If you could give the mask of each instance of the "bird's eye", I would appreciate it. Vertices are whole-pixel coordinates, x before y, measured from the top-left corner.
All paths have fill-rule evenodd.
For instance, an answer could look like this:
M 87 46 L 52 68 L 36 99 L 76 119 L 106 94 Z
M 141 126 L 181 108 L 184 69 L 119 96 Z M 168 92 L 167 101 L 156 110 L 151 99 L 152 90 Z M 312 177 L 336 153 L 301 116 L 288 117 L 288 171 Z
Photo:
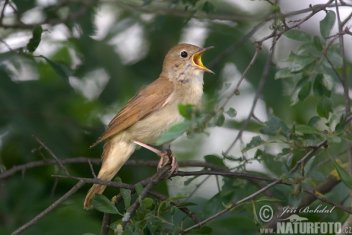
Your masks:
M 188 55 L 189 54 L 185 51 L 181 51 L 180 55 L 182 56 L 180 57 L 186 58 Z

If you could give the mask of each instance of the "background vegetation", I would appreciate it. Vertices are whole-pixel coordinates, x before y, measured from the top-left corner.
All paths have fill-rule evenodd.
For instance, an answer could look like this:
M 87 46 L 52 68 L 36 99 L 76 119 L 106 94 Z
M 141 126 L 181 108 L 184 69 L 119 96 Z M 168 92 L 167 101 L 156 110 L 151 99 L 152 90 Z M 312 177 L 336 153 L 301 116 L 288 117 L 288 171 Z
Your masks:
M 347 1 L 330 0 L 318 5 L 301 4 L 301 9 L 283 13 L 279 3 L 273 0 L 247 2 L 257 8 L 252 14 L 226 1 L 186 0 L 163 1 L 151 0 L 138 1 L 68 0 L 58 1 L 2 0 L 0 7 L 0 234 L 180 234 L 258 234 L 261 228 L 275 228 L 276 221 L 289 217 L 289 213 L 280 217 L 283 207 L 314 208 L 320 205 L 334 208 L 331 213 L 317 213 L 299 214 L 311 221 L 342 222 L 347 226 L 351 212 L 352 165 L 351 110 L 350 91 L 351 65 L 347 58 L 351 50 L 345 48 L 345 41 L 351 39 L 349 21 L 352 16 L 340 17 L 340 9 L 352 9 L 352 4 Z M 180 161 L 180 172 L 166 180 L 162 172 L 156 173 L 156 155 L 144 150 L 136 151 L 131 160 L 122 170 L 104 195 L 96 198 L 93 210 L 85 211 L 82 207 L 83 199 L 99 167 L 101 147 L 89 149 L 112 116 L 139 88 L 155 79 L 160 71 L 163 58 L 168 49 L 185 38 L 187 30 L 195 31 L 198 24 L 206 32 L 193 41 L 216 46 L 204 56 L 204 62 L 216 73 L 215 78 L 205 74 L 205 97 L 203 110 L 195 110 L 187 106 L 180 106 L 180 111 L 187 121 L 170 130 L 162 139 L 173 138 L 186 130 L 189 138 L 184 137 L 172 148 Z M 318 14 L 322 14 L 317 35 L 301 31 L 301 26 Z M 288 56 L 280 57 L 280 41 L 289 39 L 296 45 Z M 219 151 L 203 156 L 204 143 L 226 143 Z M 263 205 L 270 205 L 275 215 L 270 221 L 263 221 L 259 213 Z M 183 179 L 184 184 L 175 189 L 167 186 L 177 179 Z M 251 106 L 247 114 L 234 100 L 247 103 Z M 227 133 L 214 138 L 211 131 L 217 128 Z M 196 193 L 203 186 L 213 194 Z M 105 22 L 103 29 L 98 27 L 99 22 Z M 243 94 L 250 94 L 250 99 L 245 99 Z

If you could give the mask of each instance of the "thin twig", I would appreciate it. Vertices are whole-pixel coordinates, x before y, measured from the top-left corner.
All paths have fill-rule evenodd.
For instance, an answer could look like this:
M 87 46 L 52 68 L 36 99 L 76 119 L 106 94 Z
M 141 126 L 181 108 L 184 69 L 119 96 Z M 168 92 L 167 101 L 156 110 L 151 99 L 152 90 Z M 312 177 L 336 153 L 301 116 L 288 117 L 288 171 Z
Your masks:
M 185 233 L 191 231 L 191 230 L 199 227 L 207 223 L 224 214 L 243 203 L 253 199 L 254 198 L 258 195 L 272 187 L 279 183 L 280 183 L 281 179 L 278 179 L 269 184 L 252 194 L 238 201 L 233 203 L 229 206 L 222 210 L 201 221 L 200 222 L 189 227 L 183 230 L 182 233 Z
M 14 231 L 11 235 L 17 235 L 21 233 L 27 229 L 31 226 L 35 224 L 41 219 L 58 206 L 75 193 L 85 184 L 84 182 L 80 180 L 67 192 L 61 197 L 45 209 L 29 221 Z
M 263 192 L 283 181 L 281 180 L 283 179 L 279 178 L 253 193 L 238 201 L 232 203 L 224 209 L 205 219 L 196 224 L 193 225 L 181 231 L 181 233 L 185 233 L 190 231 L 203 225 L 228 212 L 234 208 L 248 201 L 253 199 L 257 196 Z M 317 146 L 312 147 L 295 165 L 289 172 L 289 174 L 291 174 L 297 170 L 301 165 L 301 164 L 306 162 L 321 148 L 325 147 L 327 143 L 326 139 L 325 141 L 320 142 Z
M 71 176 L 63 175 L 52 175 L 53 177 L 58 178 L 63 178 L 72 179 L 80 181 L 82 181 L 86 184 L 99 184 L 109 186 L 109 187 L 120 188 L 128 189 L 132 191 L 135 190 L 136 185 L 134 185 L 112 181 L 107 181 L 101 180 L 97 178 L 87 178 Z M 171 202 L 171 206 L 172 205 L 176 207 L 183 212 L 192 219 L 195 223 L 199 221 L 199 220 L 194 213 L 190 211 L 187 207 L 180 205 L 179 205 L 175 202 Z M 166 196 L 163 195 L 157 192 L 149 190 L 148 193 L 149 194 L 154 197 L 161 201 L 166 200 L 167 200 Z M 151 181 L 151 177 L 147 179 L 139 182 L 143 186 L 147 184 Z
M 195 186 L 193 190 L 191 191 L 187 197 L 188 199 L 192 197 L 193 197 L 193 196 L 198 190 L 210 177 L 210 175 L 205 176 L 207 177 L 203 177 L 205 178 L 200 181 L 202 182 L 200 182 L 196 185 Z
M 249 113 L 247 118 L 243 124 L 237 135 L 233 141 L 223 154 L 228 155 L 230 151 L 241 137 L 249 122 L 252 117 L 252 113 L 253 114 L 257 103 L 264 87 L 269 76 L 269 73 L 272 61 L 272 57 L 273 55 L 276 42 L 275 38 L 273 41 L 272 49 L 268 54 L 265 65 L 264 66 L 263 73 L 257 88 L 253 102 Z
M 88 163 L 93 177 L 96 178 L 97 178 L 97 177 L 94 170 L 93 166 L 90 160 L 88 160 Z
M 104 213 L 102 222 L 100 235 L 109 235 L 110 226 L 111 222 L 111 214 L 107 213 Z
M 339 36 L 340 52 L 342 59 L 343 64 L 342 65 L 341 77 L 344 82 L 342 85 L 343 85 L 345 100 L 345 113 L 347 117 L 350 113 L 350 106 L 349 87 L 349 79 L 347 75 L 347 65 L 345 53 L 345 48 L 343 34 L 343 24 L 341 21 L 339 9 L 338 5 L 337 0 L 335 0 L 335 4 L 337 17 L 338 28 Z M 351 165 L 351 169 L 352 171 L 352 167 Z
M 225 107 L 234 95 L 237 95 L 239 92 L 239 88 L 247 74 L 249 70 L 253 65 L 256 60 L 258 55 L 261 50 L 261 45 L 259 44 L 257 44 L 255 52 L 252 57 L 252 58 L 247 66 L 243 72 L 232 93 L 227 97 L 222 105 L 222 107 Z
M 309 194 L 304 197 L 303 197 L 298 206 L 297 205 L 298 210 L 302 208 L 304 208 L 311 204 L 318 198 L 317 193 L 324 194 L 331 191 L 335 186 L 339 184 L 341 180 L 335 177 L 336 176 L 329 175 L 328 178 L 317 186 L 311 191 L 309 192 L 314 192 L 314 195 L 304 190 L 304 192 Z M 273 217 L 274 219 L 270 221 L 271 222 L 266 225 L 267 228 L 273 228 L 273 230 L 276 226 L 276 223 L 281 219 L 283 219 L 290 216 L 292 214 L 288 213 L 285 213 L 285 216 L 279 216 L 283 213 L 281 211 L 277 211 L 275 215 Z M 349 209 L 346 208 L 342 209 L 343 208 L 339 208 L 345 211 Z
M 138 11 L 147 13 L 151 13 L 159 15 L 172 15 L 180 17 L 188 18 L 192 17 L 192 18 L 216 20 L 223 20 L 235 22 L 245 21 L 248 22 L 248 20 L 255 21 L 261 20 L 267 22 L 276 18 L 277 14 L 275 13 L 254 18 L 253 15 L 224 14 L 212 13 L 207 13 L 205 14 L 201 12 L 187 11 L 183 9 L 177 9 L 166 7 L 161 6 L 145 7 L 125 1 L 113 1 L 105 0 L 104 3 L 112 3 L 117 4 L 121 7 L 128 10 Z M 333 0 L 329 0 L 327 3 L 321 4 L 312 5 L 307 8 L 281 14 L 281 17 L 284 18 L 310 12 L 314 14 L 326 9 L 334 7 Z M 344 3 L 340 3 L 339 6 L 352 7 L 351 4 Z
M 341 23 L 342 28 L 344 25 L 345 27 L 345 25 L 352 17 L 352 11 Z
M 56 188 L 57 188 L 58 183 L 58 179 L 55 179 L 51 190 L 50 195 L 52 197 L 54 197 Z
M 127 210 L 124 215 L 122 219 L 122 227 L 125 228 L 125 227 L 130 220 L 133 215 L 140 205 L 140 201 L 144 199 L 155 184 L 168 177 L 170 169 L 170 165 L 166 165 L 166 166 L 158 170 L 156 174 L 152 176 L 150 182 L 145 186 L 143 190 L 135 201 Z
M 8 50 L 8 51 L 16 53 L 16 50 L 11 47 L 5 40 L 0 38 L 0 42 L 3 43 Z
M 5 0 L 4 3 L 3 7 L 0 14 L 0 25 L 3 21 L 5 10 L 9 2 L 9 0 Z
M 50 165 L 58 164 L 57 160 L 51 159 L 45 159 L 43 160 L 34 161 L 19 165 L 13 167 L 7 170 L 0 173 L 0 180 L 5 179 L 19 172 L 23 172 L 29 169 Z M 222 167 L 212 164 L 206 162 L 191 160 L 186 161 L 180 161 L 179 164 L 180 167 L 201 167 L 214 170 L 221 171 L 226 171 L 227 169 L 226 167 Z M 61 164 L 77 164 L 86 163 L 90 162 L 94 164 L 100 164 L 102 160 L 98 158 L 78 157 L 73 158 L 69 158 L 61 159 Z M 148 160 L 128 160 L 125 165 L 128 166 L 146 166 L 153 167 L 157 166 L 158 161 Z
M 82 181 L 87 184 L 96 184 L 105 185 L 110 187 L 119 188 L 130 189 L 134 189 L 135 187 L 134 185 L 123 183 L 122 182 L 108 181 L 102 180 L 98 178 L 88 178 L 71 176 L 63 175 L 52 175 L 52 177 L 59 178 L 73 179 L 75 180 Z
M 313 196 L 317 199 L 325 203 L 332 205 L 332 206 L 337 208 L 341 210 L 350 214 L 352 214 L 352 209 L 350 208 L 344 207 L 343 205 L 339 204 L 336 203 L 321 195 L 321 192 L 306 190 L 304 190 L 304 192 Z
M 44 142 L 37 137 L 35 136 L 36 141 L 42 146 L 57 163 L 60 168 L 65 172 L 65 174 L 69 175 L 69 173 L 67 169 L 62 162 L 54 153 Z
M 342 66 L 341 75 L 343 82 L 342 84 L 344 93 L 345 109 L 345 116 L 349 116 L 351 112 L 351 103 L 349 94 L 350 90 L 349 85 L 349 79 L 350 79 L 347 75 L 347 64 L 345 52 L 345 48 L 343 34 L 343 24 L 341 20 L 339 9 L 338 5 L 337 0 L 335 0 L 335 4 L 337 17 L 338 27 L 339 36 L 340 52 L 342 59 Z M 352 175 L 352 145 L 348 143 L 348 151 L 349 167 L 349 171 Z
M 199 171 L 178 171 L 178 172 L 173 174 L 171 177 L 180 176 L 193 176 L 210 175 L 221 176 L 234 177 L 244 179 L 255 180 L 264 181 L 268 181 L 270 182 L 274 180 L 275 179 L 264 177 L 258 176 L 251 174 L 239 172 L 233 172 L 227 171 L 229 172 L 219 171 L 214 171 L 203 170 Z

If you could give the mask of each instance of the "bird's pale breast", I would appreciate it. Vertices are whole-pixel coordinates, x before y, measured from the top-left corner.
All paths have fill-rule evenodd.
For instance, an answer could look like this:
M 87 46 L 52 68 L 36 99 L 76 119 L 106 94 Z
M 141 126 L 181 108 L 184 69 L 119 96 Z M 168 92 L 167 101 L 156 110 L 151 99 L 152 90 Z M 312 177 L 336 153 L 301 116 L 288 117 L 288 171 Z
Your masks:
M 199 105 L 201 101 L 203 92 L 203 73 L 196 73 L 192 80 L 187 84 L 180 84 L 181 87 L 176 87 L 174 92 L 173 92 L 164 106 L 136 123 L 127 130 L 129 133 L 133 133 L 132 139 L 148 144 L 155 144 L 155 141 L 159 138 L 161 134 L 167 130 L 173 125 L 183 120 L 183 117 L 179 114 L 178 107 L 179 104 L 188 104 Z

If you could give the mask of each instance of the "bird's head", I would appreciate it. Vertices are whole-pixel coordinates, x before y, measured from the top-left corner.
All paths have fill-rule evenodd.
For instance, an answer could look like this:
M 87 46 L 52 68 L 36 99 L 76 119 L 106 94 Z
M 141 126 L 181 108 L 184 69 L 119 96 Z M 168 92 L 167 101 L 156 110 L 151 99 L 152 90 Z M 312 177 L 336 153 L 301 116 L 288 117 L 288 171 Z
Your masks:
M 202 59 L 202 54 L 213 47 L 201 48 L 194 45 L 182 43 L 177 45 L 170 49 L 166 56 L 164 60 L 162 74 L 172 80 L 181 81 L 188 81 L 186 80 L 191 79 L 196 76 L 194 75 L 201 74 L 204 72 L 215 73 L 209 69 L 203 64 Z

